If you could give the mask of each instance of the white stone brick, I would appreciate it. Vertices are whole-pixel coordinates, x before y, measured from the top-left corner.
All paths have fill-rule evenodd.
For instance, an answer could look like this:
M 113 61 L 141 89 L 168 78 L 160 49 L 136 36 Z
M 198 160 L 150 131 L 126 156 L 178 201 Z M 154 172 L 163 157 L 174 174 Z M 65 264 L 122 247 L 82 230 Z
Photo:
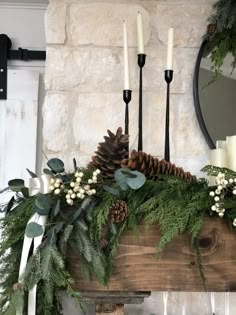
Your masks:
M 142 14 L 143 19 L 144 39 L 146 45 L 148 43 L 150 36 L 150 18 L 148 13 L 142 6 L 135 4 L 104 3 L 77 4 L 73 3 L 70 8 L 69 15 L 69 24 L 67 25 L 68 39 L 70 44 L 74 46 L 83 45 L 90 45 L 90 44 L 102 46 L 123 46 L 123 20 L 125 20 L 127 24 L 128 44 L 131 47 L 137 47 L 137 34 L 136 17 L 139 10 Z
M 43 108 L 43 112 L 44 122 L 43 130 L 44 146 L 46 151 L 53 151 L 53 153 L 59 152 L 68 149 L 69 141 L 71 133 L 69 119 L 69 104 L 68 95 L 62 94 L 50 94 L 46 96 Z
M 175 29 L 175 38 L 174 42 L 176 47 L 199 47 L 202 40 L 202 37 L 206 30 L 207 23 L 207 19 L 211 12 L 211 5 L 202 3 L 198 4 L 194 3 L 182 3 L 177 1 L 176 3 L 157 4 L 156 10 L 155 14 L 152 14 L 151 21 L 152 26 L 156 29 L 160 40 L 165 46 L 167 44 L 168 32 L 168 28 L 172 25 Z
M 65 0 L 51 0 L 49 5 L 45 14 L 45 27 L 46 43 L 49 44 L 64 44 L 66 36 L 65 32 L 66 24 L 66 7 Z

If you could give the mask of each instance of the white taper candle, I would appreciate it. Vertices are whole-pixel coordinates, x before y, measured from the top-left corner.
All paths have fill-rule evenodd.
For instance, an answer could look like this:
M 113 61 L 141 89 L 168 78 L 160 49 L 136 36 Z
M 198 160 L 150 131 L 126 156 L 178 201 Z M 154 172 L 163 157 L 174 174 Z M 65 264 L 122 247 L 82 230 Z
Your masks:
M 172 27 L 170 27 L 168 31 L 168 38 L 167 55 L 167 59 L 166 70 L 173 70 L 173 55 L 174 39 L 174 28 Z
M 129 72 L 129 68 L 128 51 L 128 46 L 127 33 L 126 24 L 124 20 L 123 25 L 123 31 L 124 49 L 124 90 L 128 90 L 130 89 Z
M 140 12 L 138 12 L 137 19 L 137 31 L 138 47 L 138 54 L 144 54 L 144 46 L 143 35 L 143 31 L 142 16 Z

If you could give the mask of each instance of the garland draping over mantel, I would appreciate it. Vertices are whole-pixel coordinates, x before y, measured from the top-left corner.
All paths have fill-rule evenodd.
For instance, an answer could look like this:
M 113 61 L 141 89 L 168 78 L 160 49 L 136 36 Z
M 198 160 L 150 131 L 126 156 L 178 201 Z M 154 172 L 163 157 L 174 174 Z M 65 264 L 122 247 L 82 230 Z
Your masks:
M 62 309 L 60 291 L 65 290 L 80 303 L 79 294 L 72 289 L 73 280 L 70 274 L 70 262 L 67 258 L 68 246 L 78 256 L 84 277 L 89 281 L 90 275 L 94 274 L 100 283 L 106 285 L 113 270 L 113 261 L 116 254 L 119 238 L 125 230 L 132 229 L 138 234 L 138 223 L 144 220 L 147 225 L 158 223 L 163 236 L 157 246 L 157 254 L 179 234 L 188 233 L 195 252 L 203 285 L 207 285 L 201 260 L 197 239 L 206 215 L 213 216 L 218 215 L 229 222 L 232 228 L 236 225 L 236 173 L 228 169 L 206 166 L 203 171 L 212 176 L 216 176 L 216 185 L 210 188 L 206 179 L 199 179 L 171 163 L 156 158 L 143 152 L 132 151 L 129 157 L 127 150 L 127 136 L 122 134 L 120 127 L 115 134 L 109 131 L 104 142 L 100 143 L 94 157 L 86 168 L 79 167 L 74 158 L 74 171 L 67 172 L 62 161 L 56 158 L 48 161 L 44 174 L 39 177 L 30 171 L 29 188 L 22 179 L 10 180 L 8 190 L 16 193 L 2 209 L 5 213 L 5 217 L 1 219 L 0 264 L 2 293 L 0 300 L 0 311 L 2 315 L 15 314 L 19 315 L 26 314 L 51 315 L 62 315 Z

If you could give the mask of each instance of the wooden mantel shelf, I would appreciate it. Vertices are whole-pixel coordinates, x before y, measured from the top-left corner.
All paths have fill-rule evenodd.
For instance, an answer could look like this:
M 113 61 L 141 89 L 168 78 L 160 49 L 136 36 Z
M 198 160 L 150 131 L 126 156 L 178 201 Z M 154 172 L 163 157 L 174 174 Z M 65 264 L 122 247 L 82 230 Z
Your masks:
M 159 257 L 156 257 L 156 245 L 160 238 L 160 233 L 157 225 L 151 225 L 147 230 L 145 225 L 139 225 L 139 239 L 136 238 L 132 231 L 127 231 L 120 240 L 118 253 L 116 258 L 114 271 L 108 288 L 100 285 L 93 278 L 88 284 L 83 278 L 79 266 L 77 257 L 71 255 L 70 260 L 72 268 L 72 275 L 75 280 L 74 288 L 80 291 L 162 291 L 205 291 L 200 277 L 196 260 L 196 256 L 190 246 L 190 238 L 186 235 L 179 236 L 161 253 Z M 199 238 L 199 244 L 201 251 L 203 264 L 207 281 L 207 291 L 236 291 L 236 234 L 221 218 L 206 218 L 203 230 Z

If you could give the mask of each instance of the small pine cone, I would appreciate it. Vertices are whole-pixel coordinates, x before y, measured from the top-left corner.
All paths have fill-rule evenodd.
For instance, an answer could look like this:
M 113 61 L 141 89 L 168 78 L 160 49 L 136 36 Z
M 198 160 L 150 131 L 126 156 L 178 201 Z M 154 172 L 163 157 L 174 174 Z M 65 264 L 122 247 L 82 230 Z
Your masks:
M 145 175 L 147 179 L 157 180 L 159 175 L 170 175 L 179 177 L 187 181 L 191 182 L 196 180 L 196 177 L 191 175 L 192 174 L 188 172 L 184 172 L 183 168 L 178 167 L 174 164 L 165 160 L 160 160 L 157 158 L 155 158 L 149 154 L 146 154 L 145 152 L 133 150 L 131 154 L 129 159 L 124 159 L 121 163 L 121 167 L 139 171 Z
M 122 222 L 127 218 L 128 214 L 128 208 L 126 202 L 125 202 L 121 200 L 116 200 L 118 201 L 114 202 L 110 209 L 110 219 L 112 223 L 118 223 Z
M 207 26 L 207 30 L 208 34 L 212 35 L 216 32 L 217 26 L 217 25 L 212 23 Z
M 108 136 L 104 136 L 105 141 L 98 144 L 97 150 L 95 153 L 96 155 L 92 157 L 92 161 L 90 162 L 88 166 L 93 168 L 97 168 L 101 170 L 101 174 L 103 178 L 113 178 L 116 170 L 120 168 L 120 164 L 123 159 L 128 157 L 128 146 L 129 140 L 128 135 L 122 134 L 122 129 L 120 126 L 117 130 L 116 135 L 109 130 L 107 130 Z

